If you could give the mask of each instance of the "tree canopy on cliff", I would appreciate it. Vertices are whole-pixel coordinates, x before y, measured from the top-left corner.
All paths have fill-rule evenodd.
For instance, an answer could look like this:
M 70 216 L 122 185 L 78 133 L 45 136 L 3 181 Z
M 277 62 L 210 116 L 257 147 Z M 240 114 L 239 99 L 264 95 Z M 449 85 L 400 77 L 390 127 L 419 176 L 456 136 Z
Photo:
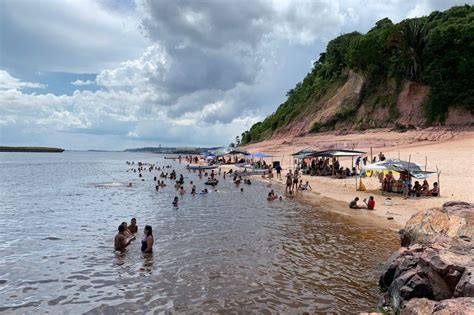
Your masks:
M 472 82 L 474 75 L 474 5 L 456 6 L 444 12 L 435 11 L 428 16 L 404 20 L 396 24 L 387 18 L 380 20 L 366 35 L 355 32 L 342 35 L 330 41 L 325 51 L 313 65 L 312 69 L 303 80 L 287 93 L 287 100 L 272 114 L 263 121 L 255 124 L 247 131 L 242 134 L 242 144 L 260 141 L 271 135 L 274 131 L 287 125 L 301 112 L 308 101 L 320 99 L 328 90 L 344 81 L 347 76 L 347 68 L 364 75 L 367 80 L 367 84 L 373 87 L 390 78 L 399 83 L 406 79 L 430 86 L 429 100 L 424 104 L 424 112 L 429 123 L 444 122 L 450 106 L 463 106 L 474 113 L 474 90 Z M 345 115 L 339 115 L 337 119 L 346 119 L 352 109 Z

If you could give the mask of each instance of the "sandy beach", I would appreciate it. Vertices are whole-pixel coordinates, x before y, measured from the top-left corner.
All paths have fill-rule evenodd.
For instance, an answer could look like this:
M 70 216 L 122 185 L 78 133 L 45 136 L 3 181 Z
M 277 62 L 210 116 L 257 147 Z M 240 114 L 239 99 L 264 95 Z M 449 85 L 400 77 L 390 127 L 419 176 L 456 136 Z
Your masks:
M 250 152 L 263 152 L 272 154 L 274 158 L 266 158 L 267 163 L 276 160 L 283 162 L 284 174 L 293 166 L 291 154 L 305 148 L 317 150 L 332 149 L 352 149 L 365 151 L 369 157 L 371 148 L 375 157 L 380 151 L 384 153 L 387 159 L 398 158 L 407 161 L 411 155 L 411 161 L 424 165 L 427 158 L 427 171 L 436 171 L 436 167 L 441 171 L 439 180 L 441 193 L 441 197 L 424 197 L 404 199 L 401 194 L 386 193 L 382 196 L 378 179 L 374 177 L 362 179 L 368 191 L 356 191 L 356 185 L 355 178 L 337 179 L 331 177 L 311 176 L 304 175 L 302 179 L 309 182 L 313 189 L 313 192 L 299 192 L 295 199 L 328 210 L 351 216 L 358 220 L 370 221 L 389 228 L 396 229 L 403 227 L 405 223 L 412 215 L 420 210 L 441 206 L 444 202 L 455 200 L 474 202 L 472 191 L 474 180 L 474 165 L 472 160 L 474 149 L 474 128 L 468 127 L 455 129 L 451 128 L 435 127 L 421 130 L 413 130 L 401 133 L 383 129 L 372 130 L 359 133 L 340 135 L 333 133 L 326 133 L 302 137 L 273 139 L 244 147 Z M 349 209 L 348 204 L 356 195 L 362 200 L 372 195 L 375 197 L 376 206 L 375 211 Z M 351 168 L 352 158 L 341 158 L 340 162 L 342 166 Z M 431 188 L 438 179 L 435 174 L 428 179 Z M 283 186 L 283 181 L 272 179 L 270 183 L 279 183 Z M 387 198 L 392 198 L 390 203 L 385 202 Z M 387 220 L 390 216 L 394 220 Z

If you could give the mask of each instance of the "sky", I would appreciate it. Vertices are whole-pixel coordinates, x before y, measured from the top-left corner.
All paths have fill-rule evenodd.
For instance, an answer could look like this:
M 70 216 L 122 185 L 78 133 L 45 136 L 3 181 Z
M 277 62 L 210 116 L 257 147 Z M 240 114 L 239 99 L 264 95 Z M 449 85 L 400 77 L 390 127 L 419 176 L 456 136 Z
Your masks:
M 311 70 L 312 64 L 325 49 L 328 41 L 339 35 L 352 31 L 367 32 L 378 20 L 387 17 L 396 22 L 413 17 L 426 15 L 435 10 L 445 10 L 455 5 L 473 4 L 473 0 L 300 0 L 296 1 L 270 0 L 75 0 L 0 0 L 0 145 L 37 146 L 52 146 L 75 150 L 101 149 L 112 150 L 149 146 L 223 146 L 235 141 L 235 137 L 273 112 L 286 99 L 285 94 Z

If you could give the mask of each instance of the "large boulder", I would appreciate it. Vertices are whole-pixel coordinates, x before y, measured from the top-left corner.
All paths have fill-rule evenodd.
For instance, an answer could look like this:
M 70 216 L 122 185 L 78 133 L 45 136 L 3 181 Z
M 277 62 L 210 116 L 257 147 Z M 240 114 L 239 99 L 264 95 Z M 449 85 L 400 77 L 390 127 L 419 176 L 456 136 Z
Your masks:
M 397 313 L 410 306 L 405 313 L 410 314 L 420 313 L 427 314 L 449 309 L 452 305 L 448 301 L 454 298 L 458 298 L 456 303 L 467 303 L 473 299 L 461 300 L 460 297 L 474 297 L 474 205 L 463 202 L 452 202 L 444 204 L 442 208 L 422 211 L 412 216 L 400 234 L 402 246 L 389 260 L 379 281 L 380 286 L 384 294 L 381 300 L 383 306 L 390 308 Z
M 421 211 L 412 216 L 407 222 L 405 228 L 400 231 L 401 242 L 401 246 L 406 247 L 416 243 L 425 244 L 435 243 L 437 239 L 444 237 L 453 238 L 462 238 L 468 240 L 474 240 L 474 206 L 466 202 L 446 202 L 441 208 L 437 208 Z
M 424 298 L 415 298 L 407 302 L 405 306 L 401 311 L 402 315 L 434 314 L 437 315 L 449 315 L 453 314 L 460 315 L 469 315 L 474 314 L 474 298 L 470 297 L 466 297 L 462 298 L 458 298 L 445 300 L 438 302 L 434 301 Z

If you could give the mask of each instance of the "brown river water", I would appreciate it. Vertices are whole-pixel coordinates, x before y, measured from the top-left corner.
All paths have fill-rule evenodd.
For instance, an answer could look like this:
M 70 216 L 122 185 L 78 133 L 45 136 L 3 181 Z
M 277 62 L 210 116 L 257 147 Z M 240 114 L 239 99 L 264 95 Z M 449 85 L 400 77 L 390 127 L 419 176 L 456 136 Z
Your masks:
M 0 313 L 79 313 L 102 314 L 154 312 L 159 313 L 339 313 L 344 314 L 376 310 L 378 295 L 377 281 L 382 269 L 382 264 L 398 246 L 397 232 L 355 222 L 348 217 L 288 200 L 267 202 L 265 197 L 270 189 L 279 190 L 254 180 L 251 185 L 241 185 L 243 192 L 233 184 L 231 178 L 219 178 L 218 192 L 191 197 L 189 181 L 194 181 L 199 191 L 206 187 L 197 175 L 184 169 L 185 165 L 151 154 L 127 153 L 65 152 L 61 154 L 0 153 L 0 213 L 4 222 L 0 239 Z M 126 160 L 150 162 L 159 165 L 172 164 L 178 173 L 185 176 L 186 195 L 180 196 L 179 207 L 170 205 L 176 192 L 171 181 L 167 180 L 168 187 L 155 193 L 153 179 L 159 172 L 146 173 L 142 182 L 135 173 L 127 172 Z M 113 252 L 113 239 L 120 221 L 129 221 L 133 217 L 137 218 L 140 234 L 146 223 L 153 227 L 155 242 L 153 255 L 145 257 L 140 252 L 140 235 L 124 255 Z M 133 182 L 133 187 L 126 187 L 127 182 Z

